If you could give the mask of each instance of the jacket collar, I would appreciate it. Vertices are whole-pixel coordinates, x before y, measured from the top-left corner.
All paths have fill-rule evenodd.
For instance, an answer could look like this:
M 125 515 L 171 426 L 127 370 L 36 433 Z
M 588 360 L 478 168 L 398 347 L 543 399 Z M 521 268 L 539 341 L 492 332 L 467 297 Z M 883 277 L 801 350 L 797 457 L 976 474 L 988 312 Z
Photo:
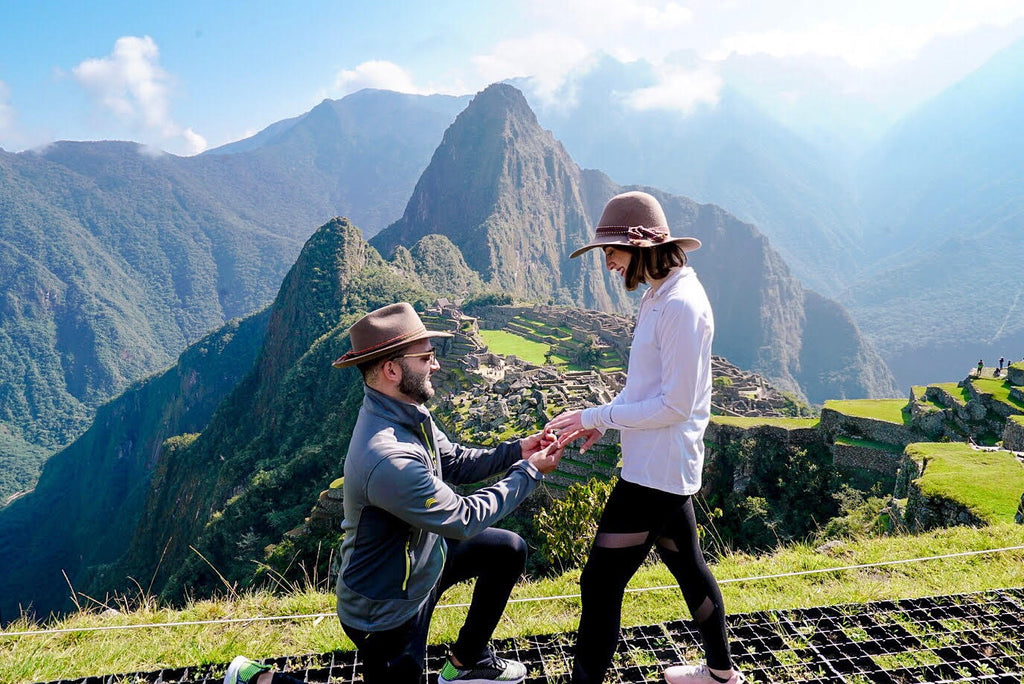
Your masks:
M 408 428 L 415 431 L 421 423 L 430 420 L 429 410 L 421 404 L 411 404 L 399 401 L 374 389 L 364 383 L 364 399 L 363 406 L 372 413 L 388 421 Z

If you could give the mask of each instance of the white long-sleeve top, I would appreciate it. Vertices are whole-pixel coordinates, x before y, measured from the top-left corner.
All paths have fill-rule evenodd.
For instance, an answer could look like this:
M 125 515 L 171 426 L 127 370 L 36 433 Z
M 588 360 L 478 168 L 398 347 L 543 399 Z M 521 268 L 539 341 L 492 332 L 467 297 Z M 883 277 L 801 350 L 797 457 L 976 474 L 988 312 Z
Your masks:
M 688 495 L 700 491 L 704 455 L 703 435 L 710 419 L 712 383 L 711 351 L 714 329 L 712 309 L 702 286 L 692 268 L 684 267 L 674 270 L 658 289 L 647 289 L 642 298 L 632 341 L 626 383 L 621 393 L 610 403 L 585 409 L 581 414 L 582 427 L 589 429 L 620 429 L 623 460 L 621 476 L 626 481 L 673 493 Z

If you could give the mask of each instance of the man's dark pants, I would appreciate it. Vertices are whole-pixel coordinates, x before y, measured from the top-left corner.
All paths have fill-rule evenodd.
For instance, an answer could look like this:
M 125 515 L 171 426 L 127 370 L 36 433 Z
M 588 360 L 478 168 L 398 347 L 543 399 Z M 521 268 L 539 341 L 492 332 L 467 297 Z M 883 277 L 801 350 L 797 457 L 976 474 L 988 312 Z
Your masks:
M 441 595 L 450 587 L 459 582 L 476 578 L 472 599 L 465 623 L 450 653 L 464 665 L 475 663 L 485 655 L 488 643 L 505 608 L 512 589 L 522 574 L 527 556 L 527 546 L 521 537 L 506 530 L 489 528 L 474 537 L 464 540 L 447 539 L 448 550 L 441 578 L 417 614 L 397 628 L 379 632 L 365 632 L 342 624 L 343 629 L 356 645 L 363 665 L 363 681 L 367 684 L 419 684 L 423 679 L 427 639 L 431 617 Z

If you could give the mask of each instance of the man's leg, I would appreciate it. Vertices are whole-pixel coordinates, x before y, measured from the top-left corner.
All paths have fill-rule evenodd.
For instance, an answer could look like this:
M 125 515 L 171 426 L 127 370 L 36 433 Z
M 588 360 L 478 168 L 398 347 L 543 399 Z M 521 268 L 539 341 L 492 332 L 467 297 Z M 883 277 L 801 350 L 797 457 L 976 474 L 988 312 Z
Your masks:
M 343 629 L 356 646 L 363 666 L 363 684 L 422 684 L 427 635 L 431 616 L 439 595 L 436 587 L 421 610 L 411 619 L 397 628 L 379 632 L 366 632 L 342 624 Z
M 470 666 L 486 654 L 488 644 L 503 613 L 512 590 L 524 571 L 528 547 L 520 536 L 508 530 L 489 528 L 466 540 L 448 540 L 448 553 L 439 586 L 439 594 L 458 582 L 476 578 L 473 595 L 465 623 L 451 649 L 452 654 L 462 665 Z

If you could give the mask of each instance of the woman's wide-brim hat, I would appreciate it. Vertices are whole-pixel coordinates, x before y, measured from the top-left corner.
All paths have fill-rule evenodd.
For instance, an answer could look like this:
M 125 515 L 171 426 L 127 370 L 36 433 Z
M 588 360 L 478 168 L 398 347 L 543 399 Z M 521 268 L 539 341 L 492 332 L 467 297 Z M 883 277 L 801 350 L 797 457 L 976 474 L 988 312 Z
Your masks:
M 438 337 L 454 337 L 451 333 L 427 330 L 419 316 L 409 303 L 399 302 L 378 309 L 367 314 L 352 325 L 349 331 L 351 349 L 331 364 L 336 368 L 343 368 L 368 362 L 382 357 L 410 344 L 424 339 Z
M 609 200 L 597 225 L 595 238 L 587 245 L 572 252 L 569 258 L 574 258 L 591 249 L 609 246 L 651 247 L 663 244 L 680 243 L 683 250 L 689 252 L 700 248 L 702 242 L 692 237 L 675 237 L 671 235 L 665 214 L 658 200 L 650 194 L 639 191 L 632 191 L 617 195 Z

